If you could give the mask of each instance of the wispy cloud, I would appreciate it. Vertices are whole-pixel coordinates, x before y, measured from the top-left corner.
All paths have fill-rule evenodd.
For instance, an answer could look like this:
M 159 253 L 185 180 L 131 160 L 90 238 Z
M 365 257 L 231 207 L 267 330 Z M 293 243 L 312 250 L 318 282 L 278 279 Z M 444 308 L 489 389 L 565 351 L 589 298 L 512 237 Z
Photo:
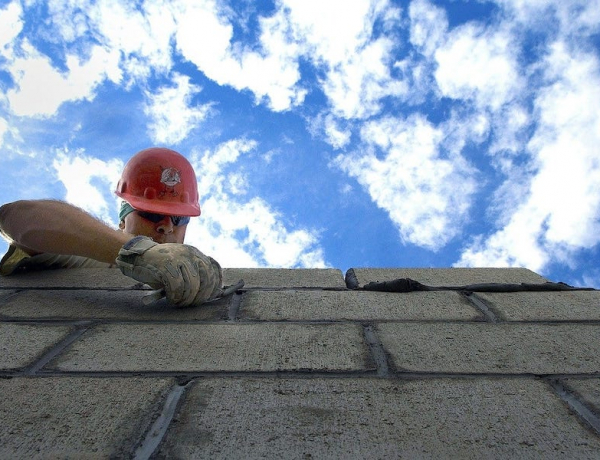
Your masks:
M 61 104 L 67 101 L 74 101 L 93 98 L 95 88 L 107 77 L 106 68 L 116 66 L 116 56 L 97 46 L 92 49 L 88 59 L 83 62 L 78 55 L 68 55 L 66 61 L 66 72 L 61 72 L 55 68 L 49 58 L 42 54 L 31 45 L 27 39 L 21 43 L 19 57 L 14 58 L 8 68 L 16 86 L 8 91 L 7 96 L 11 109 L 17 116 L 52 116 Z
M 11 44 L 21 31 L 23 26 L 23 22 L 21 16 L 23 12 L 19 2 L 11 2 L 4 8 L 0 9 L 0 49 L 2 52 L 0 54 L 6 56 L 11 50 Z
M 247 178 L 232 167 L 241 155 L 246 155 L 256 148 L 256 142 L 249 140 L 232 140 L 217 147 L 214 151 L 198 152 L 193 158 L 193 163 L 196 170 L 201 172 L 199 179 L 199 188 L 201 197 L 202 216 L 190 225 L 188 232 L 190 242 L 210 254 L 218 254 L 219 261 L 225 266 L 245 266 L 252 267 L 263 266 L 286 267 L 326 267 L 326 263 L 317 232 L 309 229 L 291 229 L 283 223 L 283 215 L 274 209 L 264 200 L 259 197 L 247 197 L 244 185 Z
M 193 63 L 209 78 L 222 85 L 229 85 L 238 90 L 248 89 L 254 94 L 257 102 L 265 101 L 270 108 L 276 111 L 283 111 L 302 103 L 306 91 L 297 85 L 300 78 L 297 44 L 289 38 L 287 18 L 283 12 L 278 12 L 270 17 L 259 18 L 260 34 L 256 50 L 233 40 L 233 27 L 227 17 L 227 10 L 219 8 L 218 3 L 212 0 L 206 0 L 202 2 L 174 2 L 173 15 L 177 24 L 176 35 L 177 47 L 186 59 Z
M 75 40 L 82 46 L 81 41 L 85 44 L 100 42 L 101 46 L 111 52 L 116 52 L 120 56 L 118 69 L 113 69 L 111 80 L 125 79 L 125 84 L 130 85 L 137 81 L 143 81 L 154 72 L 166 74 L 172 67 L 172 39 L 176 26 L 175 22 L 168 8 L 168 3 L 161 0 L 151 0 L 138 5 L 127 1 L 106 1 L 94 2 L 84 0 L 80 3 L 52 2 L 56 10 L 53 16 L 58 29 L 66 41 Z
M 500 109 L 502 105 L 510 101 L 516 96 L 523 85 L 517 63 L 517 50 L 509 30 L 500 28 L 496 30 L 470 23 L 455 29 L 447 35 L 443 44 L 435 51 L 434 56 L 437 67 L 434 74 L 441 96 L 471 102 L 482 108 L 489 108 L 492 112 Z
M 581 248 L 591 248 L 600 241 L 600 157 L 596 146 L 600 144 L 600 64 L 596 55 L 577 53 L 559 42 L 552 45 L 544 64 L 545 84 L 536 95 L 534 102 L 537 127 L 527 146 L 527 151 L 531 156 L 531 173 L 524 193 L 504 205 L 513 210 L 508 221 L 500 230 L 486 238 L 479 237 L 462 255 L 459 265 L 482 266 L 525 265 L 534 270 L 541 270 L 551 261 L 568 262 L 571 255 Z M 515 181 L 515 186 L 522 190 L 522 185 Z M 516 175 L 519 181 L 523 175 Z M 514 179 L 507 178 L 509 184 Z
M 345 118 L 365 118 L 381 111 L 381 99 L 390 96 L 400 97 L 406 94 L 408 88 L 405 83 L 392 75 L 393 52 L 398 45 L 389 37 L 375 32 L 375 22 L 381 22 L 384 30 L 398 24 L 400 17 L 400 9 L 394 7 L 386 0 L 371 1 L 365 0 L 349 2 L 339 0 L 326 2 L 287 0 L 284 4 L 289 15 L 290 26 L 296 39 L 301 46 L 306 59 L 311 60 L 317 69 L 322 70 L 324 76 L 321 80 L 321 89 L 327 97 L 332 111 L 337 116 Z M 314 14 L 315 9 L 319 9 L 319 14 Z
M 115 188 L 123 167 L 123 162 L 117 159 L 106 161 L 87 155 L 82 152 L 58 151 L 53 162 L 53 167 L 57 178 L 67 190 L 63 199 L 95 215 L 107 223 L 115 225 L 117 221 L 116 216 L 117 200 L 112 192 Z
M 186 138 L 193 129 L 197 127 L 208 115 L 210 108 L 210 104 L 193 104 L 193 97 L 201 92 L 201 87 L 191 84 L 188 76 L 174 73 L 172 80 L 175 86 L 161 86 L 157 91 L 145 93 L 148 100 L 144 110 L 149 119 L 149 129 L 151 137 L 156 144 L 176 144 Z
M 8 130 L 9 129 L 8 124 L 6 120 L 2 118 L 0 118 L 0 146 L 1 148 L 4 142 L 4 136 L 5 134 Z
M 335 165 L 356 179 L 368 192 L 377 205 L 388 212 L 392 220 L 398 227 L 401 236 L 404 241 L 434 250 L 441 248 L 457 235 L 469 209 L 471 196 L 475 191 L 474 170 L 461 156 L 459 151 L 448 151 L 444 145 L 445 133 L 419 115 L 407 119 L 387 118 L 367 123 L 361 133 L 368 154 L 356 152 L 350 155 L 340 155 L 334 160 Z

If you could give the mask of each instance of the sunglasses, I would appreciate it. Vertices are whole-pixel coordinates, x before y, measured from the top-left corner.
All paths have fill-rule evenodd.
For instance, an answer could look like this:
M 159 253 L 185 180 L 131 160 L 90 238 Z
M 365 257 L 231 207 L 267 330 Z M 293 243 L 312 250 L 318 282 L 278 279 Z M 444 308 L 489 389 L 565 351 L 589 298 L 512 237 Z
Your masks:
M 167 216 L 160 214 L 145 212 L 141 211 L 137 211 L 137 214 L 143 218 L 152 222 L 157 223 L 163 220 Z M 182 226 L 188 224 L 190 220 L 190 216 L 169 216 L 174 226 Z

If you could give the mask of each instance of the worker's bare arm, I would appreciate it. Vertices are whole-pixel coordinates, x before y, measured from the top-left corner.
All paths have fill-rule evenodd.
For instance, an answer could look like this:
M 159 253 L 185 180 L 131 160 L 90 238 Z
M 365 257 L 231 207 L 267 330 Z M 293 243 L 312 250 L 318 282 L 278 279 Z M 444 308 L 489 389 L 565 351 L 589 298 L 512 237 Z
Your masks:
M 2 233 L 11 243 L 15 244 L 31 254 L 46 252 L 50 253 L 82 256 L 109 263 L 114 263 L 120 249 L 133 236 L 119 230 L 115 230 L 79 208 L 64 202 L 51 200 L 22 200 L 6 204 L 0 207 L 0 229 Z

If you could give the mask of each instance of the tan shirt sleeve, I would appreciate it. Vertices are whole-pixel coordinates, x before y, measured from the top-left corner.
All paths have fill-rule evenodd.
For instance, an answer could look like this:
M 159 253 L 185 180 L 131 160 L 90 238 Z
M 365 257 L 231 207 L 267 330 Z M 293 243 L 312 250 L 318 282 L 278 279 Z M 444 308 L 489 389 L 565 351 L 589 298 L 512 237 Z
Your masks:
M 18 271 L 37 270 L 56 268 L 107 268 L 116 267 L 116 265 L 98 261 L 86 257 L 52 254 L 45 253 L 31 256 L 12 244 L 0 262 L 0 275 L 6 276 L 14 273 Z

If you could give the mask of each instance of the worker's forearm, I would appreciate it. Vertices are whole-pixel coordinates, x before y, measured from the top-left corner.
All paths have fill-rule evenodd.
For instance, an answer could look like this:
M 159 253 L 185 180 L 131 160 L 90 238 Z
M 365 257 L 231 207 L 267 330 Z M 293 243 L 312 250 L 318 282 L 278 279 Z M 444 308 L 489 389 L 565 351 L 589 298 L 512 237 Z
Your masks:
M 35 201 L 19 201 L 0 206 L 0 227 L 5 237 L 15 244 L 33 253 L 37 252 L 76 255 L 92 258 L 104 262 L 113 263 L 122 245 L 129 240 L 132 236 L 110 227 L 78 208 L 63 202 L 47 200 L 37 200 Z

